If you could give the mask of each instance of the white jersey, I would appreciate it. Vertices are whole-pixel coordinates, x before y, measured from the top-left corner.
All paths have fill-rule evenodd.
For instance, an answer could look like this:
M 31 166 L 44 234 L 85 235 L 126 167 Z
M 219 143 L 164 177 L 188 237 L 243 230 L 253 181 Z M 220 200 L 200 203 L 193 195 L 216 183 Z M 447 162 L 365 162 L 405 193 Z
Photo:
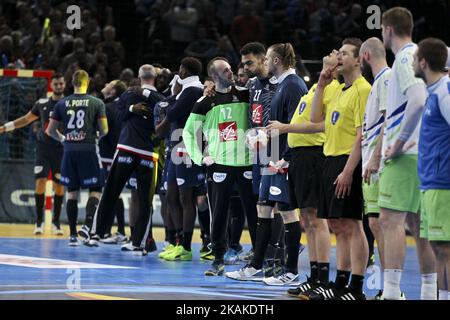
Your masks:
M 413 56 L 418 46 L 413 43 L 409 43 L 401 48 L 396 55 L 389 81 L 386 114 L 386 124 L 384 133 L 382 153 L 383 157 L 388 146 L 392 145 L 398 138 L 400 134 L 407 103 L 406 91 L 412 86 L 416 84 L 426 84 L 420 79 L 415 77 L 412 65 L 413 61 Z M 420 121 L 413 133 L 405 144 L 414 143 L 414 146 L 407 151 L 406 154 L 418 155 L 418 143 L 420 128 Z
M 362 165 L 363 173 L 374 152 L 380 137 L 381 129 L 384 123 L 385 119 L 382 112 L 386 110 L 388 86 L 389 79 L 391 71 L 390 67 L 385 67 L 375 76 L 374 80 L 366 105 L 364 117 L 362 148 Z

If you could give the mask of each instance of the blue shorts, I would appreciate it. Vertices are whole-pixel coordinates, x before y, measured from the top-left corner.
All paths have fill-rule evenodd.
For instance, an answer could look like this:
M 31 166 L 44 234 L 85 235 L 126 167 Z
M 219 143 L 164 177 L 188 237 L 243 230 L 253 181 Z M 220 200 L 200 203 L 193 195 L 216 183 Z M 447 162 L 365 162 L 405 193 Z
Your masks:
M 103 188 L 105 181 L 104 174 L 102 169 L 100 160 L 97 154 L 92 151 L 65 151 L 63 155 L 61 171 L 61 183 L 69 188 L 69 190 L 73 190 L 93 188 Z
M 168 147 L 166 150 L 166 155 L 164 165 L 161 176 L 161 179 L 159 191 L 160 194 L 164 194 L 167 192 L 168 178 L 168 172 L 170 161 L 170 150 Z
M 287 173 L 283 174 L 279 174 L 266 175 L 262 175 L 261 180 L 261 186 L 259 192 L 259 199 L 258 201 L 260 204 L 267 203 L 267 205 L 274 206 L 274 203 L 278 203 L 279 211 L 287 211 L 295 209 L 291 208 L 290 201 L 289 186 L 288 181 L 288 177 Z
M 255 195 L 259 195 L 260 186 L 261 182 L 261 177 L 262 177 L 261 173 L 261 169 L 262 169 L 260 164 L 253 164 L 252 169 L 252 182 L 253 192 Z

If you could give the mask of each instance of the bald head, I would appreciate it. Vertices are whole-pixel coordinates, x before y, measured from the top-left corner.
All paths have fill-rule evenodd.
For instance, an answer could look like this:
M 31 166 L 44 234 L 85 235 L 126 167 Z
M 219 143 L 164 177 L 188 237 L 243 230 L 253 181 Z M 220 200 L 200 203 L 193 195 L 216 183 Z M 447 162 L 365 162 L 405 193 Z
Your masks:
M 142 80 L 149 81 L 147 80 L 155 79 L 157 75 L 156 70 L 153 65 L 148 64 L 144 64 L 139 68 L 138 77 Z
M 386 52 L 385 47 L 382 41 L 376 37 L 372 37 L 372 38 L 367 39 L 362 45 L 360 49 L 360 55 L 363 55 L 366 51 L 370 54 L 372 58 L 379 59 L 386 59 Z

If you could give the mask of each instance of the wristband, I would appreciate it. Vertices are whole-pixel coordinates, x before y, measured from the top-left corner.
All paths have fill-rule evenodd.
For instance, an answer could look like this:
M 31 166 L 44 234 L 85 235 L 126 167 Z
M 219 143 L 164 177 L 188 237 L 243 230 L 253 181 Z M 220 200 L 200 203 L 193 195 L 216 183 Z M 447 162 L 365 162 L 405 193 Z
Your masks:
M 8 122 L 4 124 L 5 130 L 7 132 L 13 131 L 15 128 L 14 122 L 13 121 L 9 121 L 11 122 Z
M 132 105 L 134 104 L 130 105 L 129 110 L 131 112 L 133 112 L 133 109 L 134 105 Z

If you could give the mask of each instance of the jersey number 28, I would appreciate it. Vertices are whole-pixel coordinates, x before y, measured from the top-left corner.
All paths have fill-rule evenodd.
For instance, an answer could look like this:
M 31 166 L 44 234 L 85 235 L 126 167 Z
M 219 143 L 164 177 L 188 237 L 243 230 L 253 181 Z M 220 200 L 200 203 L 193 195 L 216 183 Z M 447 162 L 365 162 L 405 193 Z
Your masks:
M 79 129 L 83 128 L 84 124 L 84 118 L 85 114 L 84 110 L 79 110 L 76 112 L 73 110 L 68 110 L 67 113 L 70 117 L 67 127 L 69 129 L 75 129 L 75 128 Z

